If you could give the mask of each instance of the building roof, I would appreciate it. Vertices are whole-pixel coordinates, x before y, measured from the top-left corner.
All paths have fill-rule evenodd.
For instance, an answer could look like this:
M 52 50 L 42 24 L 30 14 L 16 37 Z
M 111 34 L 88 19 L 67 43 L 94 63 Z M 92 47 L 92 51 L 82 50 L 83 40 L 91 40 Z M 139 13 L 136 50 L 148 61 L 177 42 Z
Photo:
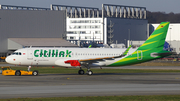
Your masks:
M 42 47 L 76 47 L 78 46 L 65 40 L 61 38 L 7 38 L 10 40 L 25 47 L 29 46 Z

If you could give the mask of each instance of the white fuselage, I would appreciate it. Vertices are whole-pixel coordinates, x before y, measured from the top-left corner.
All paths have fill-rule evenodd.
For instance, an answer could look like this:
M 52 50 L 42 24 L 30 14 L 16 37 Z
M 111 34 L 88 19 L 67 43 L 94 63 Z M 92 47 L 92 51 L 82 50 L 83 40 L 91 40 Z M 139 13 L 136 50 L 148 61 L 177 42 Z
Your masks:
M 19 65 L 36 66 L 56 66 L 73 67 L 69 64 L 65 64 L 64 61 L 69 60 L 78 60 L 83 59 L 100 58 L 107 57 L 118 56 L 122 54 L 126 49 L 125 48 L 123 49 L 101 48 L 22 48 L 24 49 L 19 49 L 17 50 L 11 55 L 6 58 L 6 62 L 10 63 L 11 64 Z M 95 63 L 94 63 L 90 66 L 105 66 L 117 61 L 116 59 L 114 60 L 106 60 L 101 62 Z M 130 49 L 128 53 L 129 55 L 137 49 Z

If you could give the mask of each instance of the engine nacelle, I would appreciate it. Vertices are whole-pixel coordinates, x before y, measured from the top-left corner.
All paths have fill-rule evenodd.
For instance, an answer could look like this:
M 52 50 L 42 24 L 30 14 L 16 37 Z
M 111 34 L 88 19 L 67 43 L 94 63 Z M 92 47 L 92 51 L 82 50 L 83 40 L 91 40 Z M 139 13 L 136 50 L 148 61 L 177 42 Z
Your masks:
M 100 63 L 93 63 L 89 66 L 93 67 L 97 67 L 106 66 L 106 64 L 102 62 L 98 62 Z

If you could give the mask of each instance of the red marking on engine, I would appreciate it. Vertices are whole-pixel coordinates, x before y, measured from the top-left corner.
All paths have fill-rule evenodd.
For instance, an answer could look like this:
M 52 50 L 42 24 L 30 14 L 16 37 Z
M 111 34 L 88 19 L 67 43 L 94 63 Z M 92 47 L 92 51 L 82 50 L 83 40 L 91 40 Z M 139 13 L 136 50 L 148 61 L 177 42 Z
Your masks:
M 14 59 L 13 59 L 14 61 L 16 60 Z
M 22 54 L 25 55 L 25 53 Z
M 73 66 L 81 66 L 81 65 L 78 60 L 68 60 L 63 63 L 70 63 L 72 67 Z

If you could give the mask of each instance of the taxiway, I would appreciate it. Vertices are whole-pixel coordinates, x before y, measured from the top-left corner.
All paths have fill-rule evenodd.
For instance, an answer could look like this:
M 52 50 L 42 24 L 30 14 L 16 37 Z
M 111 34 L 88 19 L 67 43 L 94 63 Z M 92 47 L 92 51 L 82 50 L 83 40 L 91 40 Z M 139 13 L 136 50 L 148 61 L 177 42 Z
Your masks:
M 38 76 L 4 76 L 0 75 L 0 98 L 19 98 L 23 97 L 27 98 L 32 97 L 61 97 L 84 96 L 100 96 L 123 95 L 161 95 L 168 94 L 166 95 L 176 94 L 180 94 L 180 73 L 104 73 L 106 74 L 103 73 L 99 74 L 93 74 L 92 76 L 73 74 L 41 74 Z

